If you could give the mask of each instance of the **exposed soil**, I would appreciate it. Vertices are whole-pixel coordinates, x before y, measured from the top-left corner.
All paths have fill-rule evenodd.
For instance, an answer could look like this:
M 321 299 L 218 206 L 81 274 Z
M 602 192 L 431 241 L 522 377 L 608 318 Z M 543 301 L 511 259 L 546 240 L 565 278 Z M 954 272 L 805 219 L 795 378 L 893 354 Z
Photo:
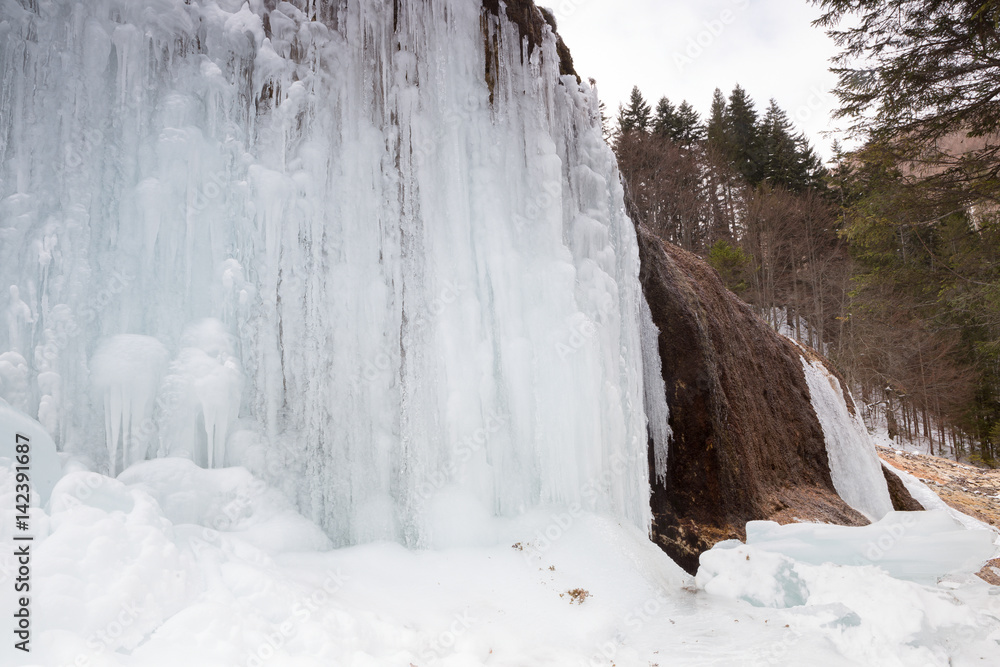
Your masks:
M 925 483 L 950 506 L 970 516 L 1000 529 L 1000 470 L 985 469 L 939 457 L 877 447 L 878 454 L 886 462 L 913 475 Z

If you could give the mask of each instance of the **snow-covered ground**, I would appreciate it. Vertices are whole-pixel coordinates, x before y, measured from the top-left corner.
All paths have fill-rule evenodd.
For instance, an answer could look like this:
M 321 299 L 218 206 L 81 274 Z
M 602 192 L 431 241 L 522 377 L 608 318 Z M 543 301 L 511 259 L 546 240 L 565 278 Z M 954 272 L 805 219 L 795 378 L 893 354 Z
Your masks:
M 704 555 L 697 579 L 689 577 L 632 525 L 562 505 L 538 509 L 512 520 L 468 516 L 461 527 L 443 521 L 435 530 L 441 549 L 412 551 L 388 542 L 333 550 L 321 529 L 295 511 L 288 499 L 241 468 L 205 470 L 182 458 L 138 463 L 114 479 L 87 470 L 71 459 L 45 510 L 32 509 L 32 654 L 16 654 L 5 640 L 0 664 L 64 665 L 385 666 L 472 665 L 982 665 L 1000 662 L 1000 591 L 971 575 L 995 550 L 994 533 L 970 522 L 965 528 L 943 510 L 914 514 L 892 513 L 873 527 L 849 528 L 803 524 L 781 527 L 763 521 L 749 525 L 749 544 L 723 543 Z M 11 619 L 13 561 L 14 481 L 10 465 L 0 466 L 0 521 L 3 616 Z
M 890 437 L 886 429 L 884 416 L 876 423 L 874 428 L 869 429 L 872 441 L 876 446 L 914 454 L 932 455 L 937 456 L 954 459 L 954 447 L 951 441 L 943 451 L 939 441 L 936 439 L 932 449 L 929 439 L 922 435 L 917 435 L 912 438 Z M 966 461 L 968 457 L 959 457 Z

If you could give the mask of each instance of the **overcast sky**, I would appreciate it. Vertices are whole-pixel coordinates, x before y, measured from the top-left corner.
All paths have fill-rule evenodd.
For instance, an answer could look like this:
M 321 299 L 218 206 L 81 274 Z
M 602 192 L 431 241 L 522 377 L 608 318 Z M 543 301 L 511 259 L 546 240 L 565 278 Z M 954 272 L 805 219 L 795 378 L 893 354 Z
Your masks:
M 727 96 L 737 82 L 746 89 L 762 114 L 773 96 L 799 129 L 805 132 L 824 158 L 829 158 L 832 139 L 820 134 L 834 126 L 829 116 L 837 101 L 830 93 L 837 78 L 827 70 L 838 49 L 822 30 L 810 26 L 820 11 L 807 0 L 541 0 L 539 4 L 553 8 L 560 31 L 573 55 L 577 71 L 583 78 L 596 78 L 599 92 L 613 117 L 621 102 L 626 101 L 633 85 L 638 85 L 652 107 L 665 94 L 675 105 L 686 98 L 704 118 L 709 109 L 714 88 L 721 88 Z

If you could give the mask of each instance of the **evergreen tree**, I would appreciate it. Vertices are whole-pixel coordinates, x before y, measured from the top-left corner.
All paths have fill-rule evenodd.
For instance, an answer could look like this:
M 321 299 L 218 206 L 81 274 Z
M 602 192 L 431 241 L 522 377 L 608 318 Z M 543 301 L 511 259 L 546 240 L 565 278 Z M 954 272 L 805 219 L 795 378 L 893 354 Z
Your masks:
M 701 123 L 700 116 L 686 100 L 679 105 L 676 112 L 677 130 L 673 138 L 675 141 L 686 147 L 690 147 L 703 139 L 704 132 Z
M 834 139 L 831 145 L 831 149 L 832 161 L 835 163 L 839 163 L 845 158 L 846 152 L 843 147 L 842 142 L 838 139 Z
M 657 105 L 653 122 L 653 133 L 657 136 L 674 140 L 676 136 L 678 127 L 678 117 L 675 109 L 667 97 L 662 97 L 659 101 Z
M 620 106 L 618 119 L 619 133 L 624 134 L 634 131 L 648 132 L 652 118 L 652 110 L 636 85 L 632 90 L 628 107 Z
M 826 189 L 825 180 L 829 174 L 822 161 L 808 142 L 804 136 L 800 135 L 799 153 L 800 157 L 799 159 L 804 179 L 804 187 L 816 189 Z
M 756 185 L 762 181 L 765 158 L 758 123 L 758 118 L 753 101 L 744 89 L 737 84 L 730 96 L 727 111 L 728 118 L 726 123 L 729 157 L 738 173 L 744 177 L 749 184 Z
M 702 139 L 704 134 L 699 115 L 685 99 L 676 109 L 667 98 L 663 96 L 658 103 L 652 125 L 654 135 L 674 142 L 685 148 L 689 148 Z
M 811 150 L 802 135 L 793 135 L 793 127 L 785 112 L 780 107 L 772 98 L 760 128 L 764 159 L 762 177 L 773 185 L 778 185 L 794 191 L 800 191 L 807 186 L 809 179 L 805 162 L 806 156 L 801 147 L 805 144 L 805 150 Z
M 850 119 L 853 135 L 882 144 L 881 151 L 890 150 L 897 162 L 940 163 L 925 170 L 918 180 L 928 182 L 927 193 L 946 206 L 956 207 L 1000 198 L 1000 107 L 996 85 L 1000 78 L 1000 3 L 996 0 L 812 0 L 825 11 L 815 23 L 826 28 L 842 51 L 835 60 L 839 83 L 835 91 L 840 101 L 839 117 Z M 978 147 L 967 149 L 959 156 L 950 153 L 938 140 L 952 135 L 978 138 Z
M 730 153 L 728 123 L 728 112 L 726 98 L 720 89 L 716 88 L 714 92 L 706 130 L 708 146 L 719 155 L 727 157 Z

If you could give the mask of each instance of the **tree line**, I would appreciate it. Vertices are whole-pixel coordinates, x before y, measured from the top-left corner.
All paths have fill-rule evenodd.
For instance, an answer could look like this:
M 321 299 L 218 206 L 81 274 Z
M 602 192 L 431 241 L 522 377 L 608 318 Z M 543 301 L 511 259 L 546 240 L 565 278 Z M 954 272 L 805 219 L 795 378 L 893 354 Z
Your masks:
M 664 239 L 707 259 L 719 272 L 728 287 L 757 309 L 758 313 L 777 328 L 789 331 L 806 343 L 821 349 L 836 327 L 849 274 L 846 244 L 837 234 L 837 207 L 831 203 L 825 184 L 827 173 L 811 144 L 793 126 L 784 110 L 772 99 L 762 116 L 748 93 L 738 85 L 727 98 L 720 90 L 715 90 L 709 116 L 703 121 L 686 100 L 676 107 L 666 98 L 661 98 L 653 109 L 638 88 L 633 89 L 629 103 L 620 107 L 612 140 L 627 190 L 626 204 L 629 214 Z
M 717 269 L 725 284 L 777 329 L 825 353 L 842 369 L 873 422 L 881 422 L 895 437 L 926 440 L 934 452 L 969 456 L 992 465 L 1000 437 L 1000 335 L 1000 237 L 993 210 L 983 204 L 963 206 L 941 193 L 941 170 L 907 161 L 878 141 L 868 140 L 864 149 L 845 155 L 837 145 L 830 171 L 774 99 L 761 115 L 749 94 L 737 85 L 728 97 L 716 89 L 708 116 L 704 121 L 686 100 L 676 106 L 664 96 L 653 107 L 635 87 L 627 104 L 620 107 L 611 139 L 626 187 L 628 214 L 668 241 L 703 257 Z M 933 192 L 914 187 L 915 173 L 931 179 Z

